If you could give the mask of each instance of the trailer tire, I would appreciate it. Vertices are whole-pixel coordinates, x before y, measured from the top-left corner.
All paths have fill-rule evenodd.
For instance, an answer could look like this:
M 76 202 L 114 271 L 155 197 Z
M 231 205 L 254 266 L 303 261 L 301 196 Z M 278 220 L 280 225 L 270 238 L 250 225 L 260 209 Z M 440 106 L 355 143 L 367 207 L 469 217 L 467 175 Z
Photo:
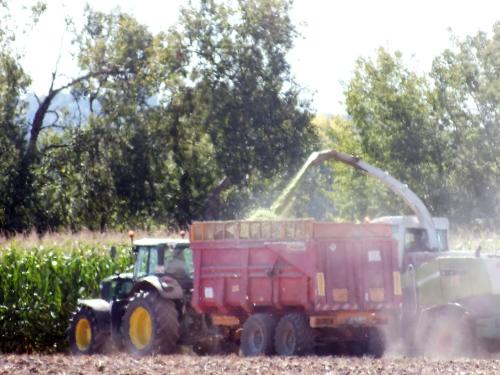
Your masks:
M 308 323 L 306 316 L 300 313 L 291 313 L 282 317 L 277 325 L 274 339 L 276 351 L 277 354 L 285 356 L 298 355 L 305 355 L 311 353 L 314 349 L 314 333 Z
M 110 336 L 108 331 L 99 326 L 94 312 L 91 308 L 83 306 L 76 311 L 70 320 L 68 331 L 68 340 L 71 353 L 78 355 L 86 355 L 103 353 L 105 350 L 106 344 Z
M 385 342 L 383 333 L 379 328 L 373 327 L 369 332 L 368 337 L 368 341 L 367 346 L 368 356 L 376 358 L 381 358 L 385 351 Z
M 240 340 L 240 351 L 243 356 L 256 356 L 273 354 L 274 350 L 273 342 L 276 325 L 276 319 L 270 314 L 259 313 L 250 316 L 243 325 L 243 328 Z
M 126 309 L 122 323 L 122 335 L 124 340 L 125 346 L 130 353 L 141 356 L 159 353 L 168 354 L 172 353 L 177 349 L 177 345 L 180 335 L 180 326 L 178 318 L 178 312 L 174 302 L 163 298 L 157 292 L 151 291 L 139 291 L 132 298 Z

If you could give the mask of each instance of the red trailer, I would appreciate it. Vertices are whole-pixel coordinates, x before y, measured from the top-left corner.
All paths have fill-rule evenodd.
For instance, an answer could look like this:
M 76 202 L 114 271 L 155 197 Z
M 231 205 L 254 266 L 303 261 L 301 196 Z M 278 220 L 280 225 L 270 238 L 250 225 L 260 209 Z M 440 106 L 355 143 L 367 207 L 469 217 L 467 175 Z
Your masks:
M 391 226 L 384 224 L 351 224 L 324 222 L 307 220 L 258 221 L 194 222 L 191 228 L 191 243 L 195 273 L 192 305 L 198 312 L 209 314 L 214 325 L 223 327 L 227 336 L 240 340 L 240 350 L 245 355 L 255 355 L 277 353 L 281 355 L 306 354 L 319 345 L 364 346 L 376 354 L 381 354 L 382 346 L 380 328 L 393 321 L 401 307 L 401 291 L 396 244 L 391 235 Z

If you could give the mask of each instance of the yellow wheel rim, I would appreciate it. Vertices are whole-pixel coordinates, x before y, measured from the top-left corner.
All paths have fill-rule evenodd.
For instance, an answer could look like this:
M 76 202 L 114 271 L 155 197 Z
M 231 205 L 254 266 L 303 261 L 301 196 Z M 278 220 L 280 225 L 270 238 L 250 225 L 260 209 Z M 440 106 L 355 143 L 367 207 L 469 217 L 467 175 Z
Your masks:
M 92 336 L 91 325 L 89 320 L 85 318 L 82 318 L 78 320 L 75 331 L 75 339 L 77 347 L 81 351 L 85 351 L 89 348 L 91 344 Z
M 136 348 L 140 350 L 145 348 L 150 342 L 152 335 L 152 320 L 149 311 L 139 305 L 132 313 L 130 317 L 129 324 L 129 336 L 133 344 Z

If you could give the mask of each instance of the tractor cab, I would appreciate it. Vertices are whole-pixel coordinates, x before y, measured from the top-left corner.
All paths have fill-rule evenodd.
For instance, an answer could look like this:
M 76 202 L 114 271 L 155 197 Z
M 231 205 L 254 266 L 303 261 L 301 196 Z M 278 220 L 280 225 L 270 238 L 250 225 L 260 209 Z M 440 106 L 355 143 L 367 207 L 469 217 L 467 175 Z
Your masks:
M 372 220 L 373 223 L 385 223 L 391 225 L 393 237 L 397 242 L 399 263 L 403 270 L 406 270 L 409 265 L 417 266 L 425 262 L 438 256 L 440 253 L 448 251 L 448 240 L 449 222 L 447 218 L 437 217 L 432 218 L 436 230 L 438 246 L 434 249 L 429 246 L 429 241 L 426 229 L 420 224 L 416 216 L 384 216 Z
M 134 268 L 133 276 L 136 281 L 144 278 L 148 276 L 168 276 L 176 280 L 182 285 L 192 284 L 193 270 L 192 253 L 188 239 L 170 239 L 146 238 L 135 241 L 133 249 L 136 258 Z

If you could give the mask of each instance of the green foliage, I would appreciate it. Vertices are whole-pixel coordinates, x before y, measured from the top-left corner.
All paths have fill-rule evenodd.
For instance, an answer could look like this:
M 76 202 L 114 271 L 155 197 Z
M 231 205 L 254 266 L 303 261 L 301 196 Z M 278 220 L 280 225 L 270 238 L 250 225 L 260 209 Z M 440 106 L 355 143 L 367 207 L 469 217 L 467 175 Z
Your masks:
M 254 1 L 238 2 L 232 7 L 230 2 L 203 1 L 199 8 L 188 9 L 183 12 L 182 29 L 186 50 L 195 65 L 190 77 L 196 84 L 195 90 L 199 99 L 197 111 L 213 144 L 218 168 L 236 185 L 244 185 L 252 178 L 266 179 L 296 169 L 302 160 L 314 147 L 316 135 L 310 124 L 310 114 L 308 104 L 299 100 L 299 88 L 294 81 L 286 57 L 293 44 L 296 33 L 289 16 L 290 1 Z
M 0 55 L 0 172 L 0 229 L 5 228 L 13 224 L 11 208 L 16 195 L 20 193 L 16 189 L 16 183 L 19 174 L 18 167 L 25 144 L 25 140 L 26 132 L 23 118 L 24 114 L 24 103 L 20 101 L 20 97 L 29 83 L 28 78 L 13 55 L 8 54 L 8 50 L 4 50 Z M 26 211 L 29 207 L 26 201 L 24 206 L 18 208 L 24 218 L 28 215 Z
M 420 76 L 404 67 L 400 54 L 391 54 L 380 48 L 374 60 L 359 59 L 352 79 L 349 83 L 346 93 L 346 103 L 365 159 L 388 170 L 392 175 L 408 184 L 423 200 L 435 215 L 449 216 L 452 221 L 461 225 L 474 222 L 482 222 L 485 228 L 496 228 L 500 222 L 498 166 L 500 159 L 497 145 L 500 141 L 500 133 L 498 129 L 500 101 L 498 94 L 499 80 L 497 72 L 500 66 L 500 28 L 495 25 L 493 37 L 489 39 L 484 33 L 455 42 L 454 46 L 435 59 L 431 74 Z M 386 205 L 386 200 L 381 198 L 382 206 Z
M 324 164 L 323 174 L 331 176 L 328 187 L 324 187 L 324 196 L 333 206 L 325 218 L 343 221 L 351 221 L 360 220 L 366 216 L 379 216 L 395 207 L 400 208 L 391 196 L 379 182 L 363 173 L 351 167 L 339 162 L 331 162 Z M 323 149 L 335 149 L 368 160 L 368 155 L 364 152 L 359 133 L 352 120 L 336 116 L 317 116 L 313 121 L 319 132 Z
M 24 248 L 14 242 L 4 247 L 0 246 L 0 331 L 2 335 L 0 342 L 0 352 L 60 351 L 66 349 L 66 331 L 69 319 L 76 306 L 78 298 L 98 296 L 100 280 L 116 272 L 123 271 L 131 264 L 130 249 L 125 246 L 118 247 L 117 256 L 112 260 L 107 249 L 101 246 L 94 247 L 80 243 L 70 243 L 62 247 L 53 246 Z
M 375 61 L 363 59 L 357 61 L 355 73 L 346 91 L 346 102 L 348 111 L 358 132 L 363 151 L 371 162 L 387 170 L 397 178 L 406 183 L 416 192 L 433 211 L 438 212 L 444 209 L 443 195 L 446 191 L 445 166 L 443 162 L 446 150 L 446 135 L 436 127 L 435 116 L 432 104 L 432 92 L 428 81 L 404 67 L 399 53 L 392 55 L 380 48 Z
M 444 130 L 448 136 L 449 159 L 447 159 L 449 186 L 451 191 L 449 212 L 453 219 L 461 223 L 474 221 L 483 223 L 484 227 L 497 228 L 500 224 L 500 154 L 498 146 L 500 142 L 500 75 L 500 23 L 494 25 L 491 37 L 481 32 L 476 35 L 468 37 L 461 41 L 457 39 L 453 46 L 435 59 L 431 74 L 434 86 L 435 106 L 438 120 L 437 127 Z
M 264 190 L 292 171 L 313 146 L 315 136 L 307 104 L 298 100 L 299 87 L 294 82 L 286 57 L 296 35 L 289 17 L 290 3 L 284 0 L 268 1 L 261 0 L 252 2 L 206 1 L 195 2 L 184 9 L 178 25 L 165 32 L 153 33 L 133 17 L 118 10 L 105 13 L 86 8 L 82 30 L 74 30 L 74 23 L 68 22 L 68 31 L 72 34 L 80 73 L 66 80 L 55 75 L 46 95 L 39 95 L 39 105 L 33 118 L 26 125 L 9 120 L 22 143 L 1 139 L 3 176 L 1 181 L 0 229 L 9 233 L 30 230 L 34 227 L 40 232 L 70 228 L 75 231 L 85 227 L 96 230 L 134 226 L 146 228 L 157 225 L 186 226 L 193 218 L 214 217 L 235 218 L 252 205 Z M 19 98 L 24 85 L 17 83 L 6 98 L 20 112 Z M 32 8 L 34 20 L 44 16 L 44 4 L 40 2 Z M 74 99 L 72 106 L 55 104 L 63 94 Z M 9 87 L 0 80 L 0 92 Z
M 317 126 L 312 125 L 309 103 L 299 98 L 300 87 L 295 83 L 287 58 L 297 34 L 289 15 L 292 2 L 287 0 L 217 1 L 194 1 L 182 11 L 178 24 L 169 30 L 154 33 L 130 15 L 117 10 L 105 13 L 86 8 L 82 30 L 73 29 L 74 23 L 67 21 L 68 31 L 72 35 L 79 72 L 72 77 L 55 76 L 45 95 L 40 95 L 34 118 L 26 119 L 24 98 L 29 82 L 16 54 L 14 21 L 8 13 L 8 1 L 0 2 L 7 15 L 0 16 L 0 189 L 0 231 L 6 233 L 88 228 L 96 230 L 134 226 L 146 229 L 159 225 L 183 228 L 194 219 L 242 217 L 256 207 L 268 206 L 311 151 L 319 149 L 318 132 L 322 146 L 352 153 L 388 171 L 414 189 L 434 214 L 445 215 L 459 223 L 482 222 L 493 228 L 499 224 L 499 111 L 500 27 L 496 24 L 491 37 L 483 33 L 458 41 L 435 60 L 430 76 L 417 74 L 406 67 L 401 55 L 380 49 L 374 59 L 358 59 L 345 93 L 349 118 L 317 118 Z M 385 188 L 350 168 L 333 163 L 309 173 L 297 191 L 296 208 L 290 208 L 289 215 L 355 220 L 400 211 L 404 208 Z M 44 17 L 45 3 L 39 1 L 31 8 L 33 23 Z M 60 97 L 73 98 L 72 104 L 57 102 Z

